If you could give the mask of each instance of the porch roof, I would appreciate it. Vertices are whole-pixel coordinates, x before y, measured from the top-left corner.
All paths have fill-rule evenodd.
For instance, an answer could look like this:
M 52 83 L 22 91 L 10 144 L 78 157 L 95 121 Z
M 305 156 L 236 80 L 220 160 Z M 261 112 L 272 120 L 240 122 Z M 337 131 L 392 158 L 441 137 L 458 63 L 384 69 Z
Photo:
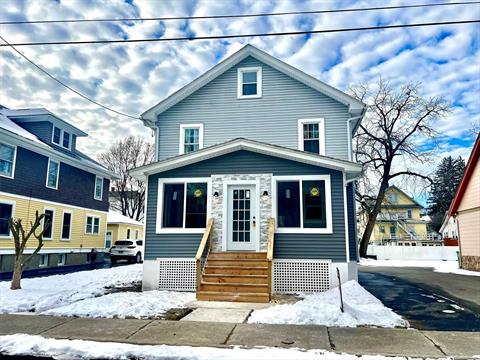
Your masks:
M 178 168 L 238 151 L 244 150 L 266 155 L 304 163 L 312 165 L 336 170 L 344 172 L 347 180 L 352 180 L 361 176 L 362 170 L 362 165 L 353 162 L 307 152 L 243 138 L 238 138 L 226 142 L 208 147 L 189 153 L 180 155 L 158 162 L 143 166 L 130 170 L 130 174 L 134 177 L 144 179 L 150 175 Z

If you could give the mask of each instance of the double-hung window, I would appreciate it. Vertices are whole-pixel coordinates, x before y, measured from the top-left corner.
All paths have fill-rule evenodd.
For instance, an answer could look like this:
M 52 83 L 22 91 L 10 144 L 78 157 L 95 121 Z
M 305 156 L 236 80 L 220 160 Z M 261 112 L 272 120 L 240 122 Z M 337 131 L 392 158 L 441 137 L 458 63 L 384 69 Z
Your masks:
M 94 235 L 98 235 L 100 230 L 100 218 L 96 216 L 91 215 L 87 215 L 86 220 L 85 233 L 88 234 Z
M 13 203 L 0 203 L 0 238 L 3 237 L 9 237 L 10 235 L 9 221 L 13 216 L 14 211 L 14 207 Z
M 101 177 L 96 176 L 95 178 L 95 182 L 94 199 L 97 200 L 102 200 L 103 198 L 103 178 Z
M 320 118 L 318 119 L 300 119 L 298 122 L 298 145 L 299 149 L 304 151 L 318 154 L 325 155 L 325 141 L 324 120 Z
M 180 124 L 179 154 L 183 154 L 198 150 L 203 148 L 203 124 Z
M 274 205 L 276 209 L 277 223 L 278 232 L 300 233 L 304 232 L 319 233 L 332 233 L 331 195 L 330 182 L 330 176 L 326 175 L 313 175 L 311 176 L 302 176 L 295 178 L 280 176 L 275 178 L 276 201 Z
M 63 240 L 70 240 L 71 230 L 72 217 L 72 213 L 68 212 L 64 212 L 63 215 L 62 223 L 61 238 Z
M 157 220 L 157 232 L 166 231 L 174 231 L 180 229 L 189 229 L 194 231 L 205 228 L 206 224 L 208 208 L 208 202 L 209 180 L 205 179 L 167 180 L 166 178 L 164 183 L 161 179 L 159 185 L 159 204 L 160 208 L 158 212 L 159 216 Z
M 52 139 L 52 143 L 65 148 L 67 149 L 71 149 L 71 134 L 57 127 L 53 127 Z
M 45 209 L 44 212 L 45 215 L 43 219 L 43 229 L 44 227 L 43 239 L 47 240 L 51 240 L 53 238 L 54 218 L 54 213 L 55 213 L 53 209 Z
M 57 189 L 58 187 L 58 183 L 59 173 L 60 163 L 51 159 L 49 159 L 48 163 L 47 174 L 46 185 L 48 188 Z
M 0 176 L 11 178 L 15 177 L 14 176 L 14 171 L 16 155 L 16 147 L 9 145 L 0 142 Z
M 245 68 L 238 68 L 237 79 L 237 96 L 239 99 L 258 98 L 262 96 L 262 67 L 247 67 Z

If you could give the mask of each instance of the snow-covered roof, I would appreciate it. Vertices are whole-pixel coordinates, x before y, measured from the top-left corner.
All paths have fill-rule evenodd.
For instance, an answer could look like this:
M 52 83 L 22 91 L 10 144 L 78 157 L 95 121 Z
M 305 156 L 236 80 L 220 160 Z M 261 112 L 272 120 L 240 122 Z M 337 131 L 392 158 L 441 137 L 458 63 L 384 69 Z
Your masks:
M 107 215 L 107 223 L 110 224 L 127 224 L 143 226 L 143 223 L 130 218 L 121 214 L 117 212 L 113 211 L 110 210 Z
M 33 134 L 18 125 L 0 112 L 0 128 L 1 128 L 10 132 L 21 136 L 25 138 L 47 147 L 49 146 L 45 144 L 40 140 Z

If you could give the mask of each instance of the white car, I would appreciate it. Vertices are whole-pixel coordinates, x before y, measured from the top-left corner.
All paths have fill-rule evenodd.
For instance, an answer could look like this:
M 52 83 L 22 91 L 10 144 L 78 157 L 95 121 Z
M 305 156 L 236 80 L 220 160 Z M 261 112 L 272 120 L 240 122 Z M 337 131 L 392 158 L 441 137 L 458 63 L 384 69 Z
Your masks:
M 143 240 L 117 240 L 114 244 L 110 250 L 110 255 L 111 263 L 114 264 L 119 260 L 126 260 L 130 262 L 138 263 L 142 262 L 144 251 Z

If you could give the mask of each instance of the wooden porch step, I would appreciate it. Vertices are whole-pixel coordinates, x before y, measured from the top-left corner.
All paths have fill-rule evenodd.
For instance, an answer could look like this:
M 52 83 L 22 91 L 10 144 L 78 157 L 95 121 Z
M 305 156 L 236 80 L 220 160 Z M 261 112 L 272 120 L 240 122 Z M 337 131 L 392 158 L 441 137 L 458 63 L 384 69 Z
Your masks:
M 265 258 L 265 260 L 259 259 L 246 259 L 226 258 L 222 258 L 218 259 L 209 257 L 207 261 L 207 266 L 228 266 L 232 265 L 239 266 L 268 266 L 268 262 Z
M 222 301 L 245 302 L 269 303 L 269 293 L 241 293 L 229 292 L 207 291 L 203 291 L 201 290 L 197 292 L 197 300 L 208 301 Z
M 222 283 L 206 282 L 202 281 L 201 284 L 200 291 L 216 291 L 226 293 L 224 292 L 234 293 L 232 292 L 239 293 L 268 293 L 268 284 L 260 284 L 238 283 Z
M 203 274 L 203 280 L 207 282 L 222 283 L 240 283 L 261 284 L 268 284 L 268 275 L 247 275 L 225 274 Z
M 217 266 L 207 265 L 205 268 L 205 274 L 220 274 L 243 275 L 268 275 L 268 266 L 240 266 L 236 265 L 224 266 Z
M 211 259 L 220 259 L 224 258 L 233 259 L 266 259 L 267 253 L 265 252 L 211 252 L 208 258 Z

